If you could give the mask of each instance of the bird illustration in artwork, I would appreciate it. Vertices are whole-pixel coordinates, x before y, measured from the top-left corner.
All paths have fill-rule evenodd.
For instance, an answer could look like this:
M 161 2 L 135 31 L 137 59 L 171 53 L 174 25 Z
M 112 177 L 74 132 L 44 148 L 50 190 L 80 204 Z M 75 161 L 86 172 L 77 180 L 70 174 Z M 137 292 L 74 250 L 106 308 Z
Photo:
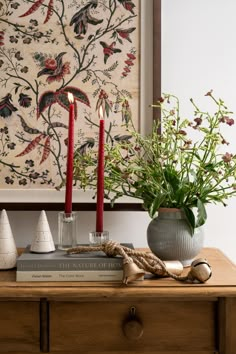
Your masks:
M 137 27 L 130 27 L 132 28 L 124 29 L 120 28 L 116 30 L 116 31 L 121 38 L 124 39 L 125 39 L 131 43 L 132 43 L 132 41 L 130 37 L 130 34 L 137 29 L 135 28 Z
M 66 52 L 61 52 L 55 58 L 47 58 L 44 63 L 44 68 L 40 71 L 38 72 L 37 77 L 39 77 L 43 75 L 48 75 L 47 82 L 50 83 L 54 81 L 59 81 L 63 78 L 65 74 L 69 74 L 70 72 L 70 66 L 69 62 L 65 62 L 64 65 L 62 59 Z
M 97 25 L 103 22 L 103 19 L 98 19 L 92 16 L 90 12 L 90 10 L 91 10 L 97 7 L 99 1 L 95 0 L 91 0 L 93 1 L 90 1 L 83 7 L 77 12 L 74 14 L 70 21 L 70 26 L 74 25 L 74 32 L 78 35 L 74 38 L 79 39 L 83 39 L 87 32 L 88 28 L 88 24 L 95 25 Z
M 121 51 L 122 50 L 118 48 L 114 48 L 116 44 L 116 42 L 113 42 L 109 45 L 106 43 L 102 41 L 100 41 L 100 45 L 101 44 L 103 48 L 104 58 L 104 63 L 106 64 L 107 61 L 109 57 L 115 53 L 120 53 Z
M 118 135 L 120 134 L 116 135 L 115 134 L 114 139 L 115 141 L 128 142 L 129 142 L 129 141 L 132 137 L 132 135 Z
M 95 143 L 95 139 L 91 137 L 92 138 L 88 137 L 84 143 L 78 148 L 75 150 L 74 155 L 76 158 L 79 155 L 85 155 L 87 150 L 87 148 L 91 148 L 90 149 L 94 147 Z
M 134 9 L 135 5 L 132 1 L 128 0 L 118 0 L 118 1 L 126 10 L 132 12 L 130 13 L 134 14 Z

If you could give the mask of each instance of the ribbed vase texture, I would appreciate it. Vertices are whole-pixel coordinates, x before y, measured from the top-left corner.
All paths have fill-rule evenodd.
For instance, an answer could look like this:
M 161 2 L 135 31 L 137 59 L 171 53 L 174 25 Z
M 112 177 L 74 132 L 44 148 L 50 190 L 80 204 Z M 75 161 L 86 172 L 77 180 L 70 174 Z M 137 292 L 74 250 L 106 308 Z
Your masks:
M 154 254 L 163 260 L 178 260 L 182 262 L 183 266 L 189 266 L 194 258 L 200 252 L 203 247 L 204 241 L 204 235 L 202 227 L 195 229 L 194 235 L 191 235 L 191 230 L 184 214 L 181 210 L 175 209 L 172 212 L 172 209 L 160 209 L 158 216 L 151 221 L 147 230 L 147 240 L 149 247 Z

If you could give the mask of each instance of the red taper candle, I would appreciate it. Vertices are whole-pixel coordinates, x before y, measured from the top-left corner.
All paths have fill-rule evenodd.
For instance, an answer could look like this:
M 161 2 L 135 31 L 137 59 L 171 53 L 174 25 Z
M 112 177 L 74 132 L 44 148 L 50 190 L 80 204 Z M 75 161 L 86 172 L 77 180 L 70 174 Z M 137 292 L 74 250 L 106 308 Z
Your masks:
M 74 147 L 74 98 L 72 94 L 68 92 L 68 98 L 70 103 L 69 108 L 69 124 L 68 128 L 67 157 L 67 164 L 66 181 L 66 185 L 65 204 L 65 213 L 69 215 L 72 211 L 72 200 L 73 178 L 73 169 Z
M 104 201 L 104 143 L 105 131 L 103 113 L 102 107 L 100 107 L 99 118 L 100 116 L 99 129 L 99 137 L 98 156 L 97 177 L 97 195 L 96 216 L 96 231 L 99 232 L 103 232 L 103 223 Z

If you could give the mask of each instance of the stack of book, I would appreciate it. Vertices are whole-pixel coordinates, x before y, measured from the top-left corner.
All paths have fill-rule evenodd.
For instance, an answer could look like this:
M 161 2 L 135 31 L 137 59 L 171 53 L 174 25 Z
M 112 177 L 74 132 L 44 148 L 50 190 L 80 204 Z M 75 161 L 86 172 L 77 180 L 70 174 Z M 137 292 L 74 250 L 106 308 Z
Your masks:
M 69 255 L 64 251 L 57 249 L 55 252 L 43 254 L 39 254 L 30 252 L 30 246 L 27 246 L 23 253 L 19 256 L 17 260 L 16 281 L 121 281 L 123 277 L 123 259 L 121 256 L 111 257 L 106 256 L 104 252 L 101 251 L 97 252 L 93 252 L 71 255 Z M 126 247 L 134 248 L 132 244 L 125 244 Z

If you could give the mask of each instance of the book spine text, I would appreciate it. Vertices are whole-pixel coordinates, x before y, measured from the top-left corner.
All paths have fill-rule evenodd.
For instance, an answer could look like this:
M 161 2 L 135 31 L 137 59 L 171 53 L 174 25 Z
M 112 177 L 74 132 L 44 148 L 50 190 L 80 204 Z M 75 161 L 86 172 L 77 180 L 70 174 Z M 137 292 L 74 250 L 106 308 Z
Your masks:
M 115 262 L 106 262 L 108 261 L 103 262 L 99 261 L 93 262 L 75 262 L 69 261 L 71 262 L 65 261 L 41 261 L 36 262 L 28 261 L 17 261 L 17 269 L 21 271 L 76 271 L 74 270 L 83 271 L 92 271 L 99 270 L 104 271 L 108 270 L 114 271 L 123 269 L 123 261 Z
M 61 281 L 65 282 L 66 281 L 121 281 L 123 277 L 123 270 L 111 271 L 85 271 L 87 272 L 79 271 L 36 271 L 38 272 L 32 271 L 21 271 L 17 270 L 16 275 L 16 281 Z

